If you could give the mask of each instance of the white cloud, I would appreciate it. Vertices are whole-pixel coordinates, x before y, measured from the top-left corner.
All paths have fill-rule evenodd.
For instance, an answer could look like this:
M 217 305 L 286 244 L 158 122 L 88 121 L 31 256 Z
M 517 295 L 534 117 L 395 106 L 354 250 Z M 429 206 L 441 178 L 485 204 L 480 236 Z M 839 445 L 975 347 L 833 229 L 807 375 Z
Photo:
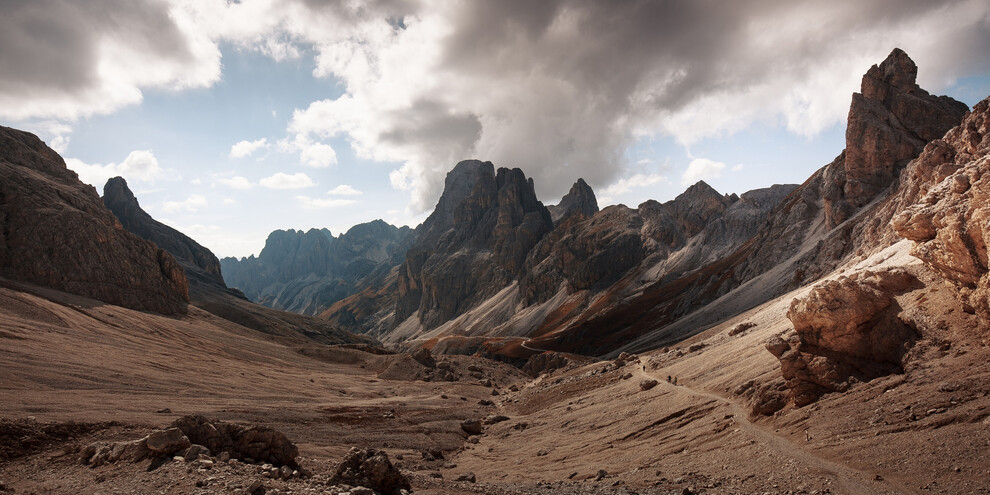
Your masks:
M 297 189 L 310 187 L 316 185 L 305 173 L 286 174 L 282 172 L 278 172 L 269 177 L 264 178 L 259 181 L 260 186 L 272 189 Z
M 719 178 L 726 167 L 725 163 L 717 162 L 703 158 L 695 158 L 689 165 L 682 175 L 681 182 L 682 186 L 688 186 L 702 180 L 710 180 Z
M 165 171 L 161 168 L 157 159 L 151 150 L 134 150 L 120 164 L 110 163 L 106 165 L 94 164 L 88 164 L 78 159 L 68 157 L 65 161 L 68 167 L 77 173 L 82 181 L 90 184 L 100 190 L 109 178 L 121 176 L 130 182 L 147 182 L 165 177 Z
M 240 176 L 234 176 L 232 177 L 219 179 L 218 183 L 219 182 L 231 188 L 241 190 L 245 190 L 249 189 L 253 186 L 251 182 L 244 177 Z
M 350 205 L 356 203 L 356 200 L 335 198 L 314 198 L 306 196 L 296 196 L 296 200 L 299 201 L 304 208 L 321 208 L 338 207 Z
M 200 208 L 208 206 L 208 202 L 204 195 L 190 195 L 185 200 L 179 201 L 167 201 L 163 203 L 162 210 L 168 213 L 183 211 L 191 213 L 196 211 Z
M 241 158 L 249 156 L 257 151 L 261 149 L 267 149 L 269 145 L 266 138 L 263 138 L 253 141 L 242 140 L 232 146 L 230 152 L 230 158 Z
M 229 198 L 223 198 L 222 204 L 227 205 L 232 205 L 237 203 L 237 201 L 232 198 L 227 197 Z
M 301 151 L 300 156 L 301 162 L 305 165 L 316 168 L 324 168 L 337 163 L 337 158 L 335 150 L 329 145 L 322 143 L 313 143 L 304 147 Z
M 732 167 L 730 170 L 734 172 L 742 171 L 744 169 L 744 165 L 740 163 Z
M 644 174 L 640 173 L 619 180 L 602 189 L 602 193 L 605 197 L 610 199 L 615 196 L 626 193 L 635 188 L 639 188 L 651 186 L 661 182 L 666 181 L 666 177 L 660 174 Z
M 328 195 L 347 196 L 355 196 L 363 194 L 362 191 L 356 189 L 349 185 L 343 184 L 335 187 L 327 192 Z

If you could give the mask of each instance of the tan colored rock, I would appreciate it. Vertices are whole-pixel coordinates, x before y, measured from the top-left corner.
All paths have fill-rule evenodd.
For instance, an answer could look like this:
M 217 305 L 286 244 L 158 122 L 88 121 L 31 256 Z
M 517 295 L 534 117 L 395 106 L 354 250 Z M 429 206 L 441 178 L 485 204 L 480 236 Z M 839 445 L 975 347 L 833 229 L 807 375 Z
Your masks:
M 854 380 L 864 381 L 898 371 L 904 354 L 916 335 L 915 330 L 899 318 L 900 307 L 894 298 L 895 294 L 908 290 L 916 281 L 913 276 L 901 269 L 881 272 L 865 271 L 823 282 L 814 288 L 806 297 L 793 300 L 787 314 L 797 332 L 786 340 L 778 336 L 767 341 L 766 348 L 781 361 L 781 370 L 792 399 L 798 407 L 815 401 L 824 393 L 845 391 Z

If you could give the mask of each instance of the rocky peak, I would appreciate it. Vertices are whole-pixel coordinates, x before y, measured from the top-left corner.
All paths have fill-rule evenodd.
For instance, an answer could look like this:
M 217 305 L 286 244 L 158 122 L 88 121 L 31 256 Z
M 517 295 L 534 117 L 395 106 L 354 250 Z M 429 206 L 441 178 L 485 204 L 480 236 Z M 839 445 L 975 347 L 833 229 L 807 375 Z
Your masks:
M 496 174 L 493 163 L 470 160 L 459 162 L 447 176 L 444 191 L 434 211 L 417 231 L 415 242 L 406 254 L 406 261 L 399 270 L 398 297 L 395 314 L 398 324 L 416 311 L 420 311 L 420 321 L 428 328 L 436 326 L 503 288 L 518 277 L 528 252 L 552 227 L 550 212 L 536 197 L 534 183 L 519 169 L 499 168 Z
M 912 59 L 901 49 L 895 48 L 881 64 L 872 66 L 862 78 L 861 92 L 864 97 L 883 101 L 895 90 L 903 92 L 912 92 L 920 89 L 916 83 L 918 68 Z
M 723 213 L 734 201 L 730 196 L 722 195 L 704 181 L 699 181 L 679 195 L 675 199 L 663 204 L 664 208 L 671 216 L 680 230 L 686 237 L 690 237 L 701 231 L 710 219 Z
M 200 269 L 222 287 L 226 287 L 221 271 L 220 262 L 212 252 L 184 234 L 155 220 L 141 208 L 138 201 L 122 177 L 115 177 L 108 180 L 104 187 L 103 203 L 117 218 L 125 229 L 141 238 L 152 242 L 168 252 L 188 268 L 193 267 Z
M 558 223 L 566 217 L 572 215 L 580 215 L 587 218 L 592 216 L 600 210 L 594 193 L 591 187 L 585 182 L 583 178 L 579 178 L 572 186 L 570 190 L 562 199 L 558 205 L 548 207 L 554 224 Z
M 484 162 L 477 160 L 465 160 L 458 163 L 446 176 L 444 190 L 433 213 L 424 224 L 426 233 L 439 233 L 452 227 L 456 224 L 472 223 L 477 221 L 481 213 L 490 206 L 497 189 L 494 165 L 490 162 Z
M 844 221 L 857 209 L 871 202 L 879 192 L 887 188 L 905 165 L 920 153 L 925 144 L 944 135 L 947 131 L 959 123 L 968 110 L 967 105 L 945 96 L 933 97 L 916 85 L 917 67 L 907 54 L 899 49 L 894 49 L 884 62 L 870 68 L 863 78 L 860 93 L 854 93 L 849 111 L 845 152 L 828 168 L 824 194 L 827 224 L 833 227 Z

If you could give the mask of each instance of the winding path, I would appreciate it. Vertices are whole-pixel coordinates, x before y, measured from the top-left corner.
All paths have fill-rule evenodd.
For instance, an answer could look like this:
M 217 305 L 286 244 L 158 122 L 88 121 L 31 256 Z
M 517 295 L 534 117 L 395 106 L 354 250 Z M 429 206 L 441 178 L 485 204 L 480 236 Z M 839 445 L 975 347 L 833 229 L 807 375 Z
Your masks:
M 881 493 L 893 495 L 918 492 L 886 477 L 882 482 L 874 481 L 871 475 L 843 464 L 821 457 L 798 446 L 785 437 L 769 431 L 749 419 L 749 413 L 740 404 L 709 392 L 697 390 L 683 384 L 673 385 L 646 371 L 641 366 L 636 368 L 636 373 L 644 378 L 656 379 L 663 386 L 668 387 L 673 393 L 681 393 L 715 402 L 730 407 L 733 413 L 733 419 L 740 428 L 772 450 L 788 456 L 805 464 L 824 470 L 842 494 L 866 494 Z

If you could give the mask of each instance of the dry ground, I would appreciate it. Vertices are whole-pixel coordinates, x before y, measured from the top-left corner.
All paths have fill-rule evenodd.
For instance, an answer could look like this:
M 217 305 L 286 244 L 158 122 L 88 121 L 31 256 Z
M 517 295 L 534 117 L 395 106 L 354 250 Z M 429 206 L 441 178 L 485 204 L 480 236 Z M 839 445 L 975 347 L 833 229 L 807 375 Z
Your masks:
M 448 357 L 457 382 L 416 381 L 423 368 L 405 355 L 376 355 L 356 350 L 275 340 L 192 307 L 188 317 L 170 318 L 99 304 L 82 298 L 5 282 L 0 292 L 0 489 L 13 493 L 224 493 L 259 478 L 253 466 L 226 464 L 201 472 L 174 461 L 151 471 L 147 462 L 90 468 L 79 464 L 74 450 L 95 440 L 134 440 L 184 414 L 203 414 L 227 421 L 268 425 L 282 430 L 301 447 L 301 464 L 316 473 L 310 481 L 264 481 L 269 493 L 322 493 L 324 480 L 350 446 L 383 448 L 411 476 L 416 493 L 683 493 L 686 489 L 698 493 L 990 493 L 990 349 L 945 285 L 926 277 L 920 266 L 895 250 L 864 261 L 861 267 L 908 265 L 919 272 L 926 286 L 898 297 L 905 313 L 928 328 L 907 358 L 905 373 L 858 384 L 845 394 L 833 394 L 806 408 L 789 407 L 772 417 L 750 417 L 748 399 L 733 393 L 745 381 L 766 382 L 779 376 L 779 364 L 762 346 L 768 337 L 791 329 L 784 315 L 793 293 L 710 329 L 675 348 L 644 354 L 624 365 L 603 362 L 562 370 L 532 381 L 510 366 L 473 357 Z M 459 421 L 495 414 L 510 418 L 489 426 L 476 444 L 467 442 Z M 472 364 L 495 383 L 491 389 L 469 374 Z M 739 336 L 729 336 L 727 331 L 743 321 L 757 324 Z M 451 481 L 467 471 L 477 474 L 478 484 Z M 424 461 L 422 451 L 441 450 L 445 459 Z M 660 384 L 641 391 L 640 382 L 654 377 Z M 687 353 L 690 344 L 704 343 L 703 349 Z M 480 399 L 494 400 L 495 406 L 480 406 Z M 666 382 L 667 375 L 678 377 L 677 386 Z

